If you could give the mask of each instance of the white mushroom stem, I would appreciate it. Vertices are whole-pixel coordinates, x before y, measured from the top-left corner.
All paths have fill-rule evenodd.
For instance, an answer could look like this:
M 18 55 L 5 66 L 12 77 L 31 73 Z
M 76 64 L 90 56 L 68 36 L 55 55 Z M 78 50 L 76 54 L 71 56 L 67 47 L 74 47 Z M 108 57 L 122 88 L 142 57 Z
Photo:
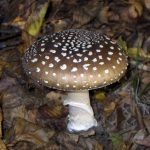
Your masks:
M 67 127 L 69 131 L 85 131 L 95 126 L 97 126 L 97 122 L 94 116 L 93 110 L 90 104 L 89 94 L 88 89 L 87 91 L 69 92 L 64 102 L 64 105 L 69 105 L 69 113 L 68 117 L 69 121 Z

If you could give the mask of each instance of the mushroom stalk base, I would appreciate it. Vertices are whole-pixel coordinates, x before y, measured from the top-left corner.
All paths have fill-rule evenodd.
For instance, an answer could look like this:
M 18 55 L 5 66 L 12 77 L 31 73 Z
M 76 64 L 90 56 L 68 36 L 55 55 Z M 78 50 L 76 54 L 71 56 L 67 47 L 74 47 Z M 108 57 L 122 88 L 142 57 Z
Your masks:
M 77 132 L 81 131 L 85 131 L 95 126 L 97 126 L 97 122 L 94 116 L 93 110 L 90 104 L 89 93 L 88 91 L 81 91 L 77 92 L 69 92 L 64 102 L 64 105 L 69 105 L 69 112 L 68 119 L 69 121 L 67 127 L 70 132 L 76 131 Z

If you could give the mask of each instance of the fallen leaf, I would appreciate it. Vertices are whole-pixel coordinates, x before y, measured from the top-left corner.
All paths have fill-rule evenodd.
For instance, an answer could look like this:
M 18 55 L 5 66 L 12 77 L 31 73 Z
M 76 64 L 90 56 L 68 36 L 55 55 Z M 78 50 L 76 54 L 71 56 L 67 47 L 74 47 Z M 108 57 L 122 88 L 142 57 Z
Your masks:
M 0 139 L 0 150 L 7 150 L 6 146 L 3 141 L 3 140 Z
M 111 133 L 110 136 L 110 138 L 112 142 L 114 150 L 122 150 L 125 145 L 125 144 L 121 135 L 117 133 Z
M 150 135 L 140 140 L 136 140 L 136 143 L 142 145 L 149 147 L 150 147 Z
M 150 54 L 146 54 L 142 48 L 138 48 L 132 47 L 134 48 L 128 48 L 127 51 L 128 55 L 133 58 L 142 57 L 143 58 L 150 59 Z
M 40 9 L 35 11 L 32 13 L 31 14 L 29 17 L 25 26 L 26 26 L 25 29 L 30 35 L 35 36 L 38 34 L 41 28 L 45 15 L 46 14 L 49 2 L 47 2 L 41 6 L 40 5 Z
M 108 105 L 104 106 L 104 110 L 108 115 L 112 113 L 116 107 L 116 103 L 114 102 L 110 102 Z
M 95 97 L 96 99 L 102 101 L 100 100 L 104 100 L 106 96 L 105 97 L 105 92 L 103 91 L 99 91 L 101 90 L 97 91 L 95 94 Z
M 13 125 L 9 131 L 8 130 L 7 137 L 5 139 L 7 143 L 8 144 L 12 144 L 12 146 L 16 144 L 17 142 L 22 141 L 27 141 L 32 143 L 36 145 L 37 148 L 43 146 L 47 143 L 48 143 L 50 138 L 54 135 L 55 131 L 50 129 L 44 128 L 36 124 L 34 124 L 25 120 L 26 119 L 19 118 L 15 118 L 13 124 Z
M 145 138 L 146 134 L 146 130 L 145 129 L 141 129 L 134 135 L 133 140 L 135 142 L 141 140 L 143 140 Z

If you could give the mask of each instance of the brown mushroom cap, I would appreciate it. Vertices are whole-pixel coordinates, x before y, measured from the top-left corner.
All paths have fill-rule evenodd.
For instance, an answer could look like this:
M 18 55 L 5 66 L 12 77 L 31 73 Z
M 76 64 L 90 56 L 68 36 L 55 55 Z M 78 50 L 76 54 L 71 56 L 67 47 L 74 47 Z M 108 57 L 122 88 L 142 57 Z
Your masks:
M 26 52 L 23 58 L 23 66 L 25 71 L 32 79 L 49 87 L 64 90 L 78 90 L 93 89 L 105 86 L 110 84 L 118 80 L 122 77 L 125 72 L 127 68 L 127 58 L 126 56 L 116 43 L 106 36 L 99 33 L 94 32 L 81 29 L 71 29 L 67 30 L 42 37 L 42 38 L 34 43 Z

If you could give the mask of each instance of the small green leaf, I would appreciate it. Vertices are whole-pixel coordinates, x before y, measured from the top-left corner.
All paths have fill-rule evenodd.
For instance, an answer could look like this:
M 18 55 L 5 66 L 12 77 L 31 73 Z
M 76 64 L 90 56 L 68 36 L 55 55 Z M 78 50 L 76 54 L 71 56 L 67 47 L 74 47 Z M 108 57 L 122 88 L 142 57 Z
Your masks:
M 116 150 L 121 150 L 123 148 L 124 144 L 124 143 L 123 139 L 121 135 L 117 133 L 111 133 L 110 138 L 112 142 L 113 146 L 113 149 Z
M 39 32 L 41 28 L 45 15 L 47 11 L 48 6 L 48 2 L 44 4 L 43 4 L 40 9 L 40 11 L 39 9 L 37 13 L 37 10 L 32 13 L 29 18 L 27 22 L 27 27 L 26 29 L 29 34 L 33 36 L 36 36 Z
M 117 43 L 123 50 L 123 51 L 127 53 L 127 43 L 121 38 L 123 37 L 119 37 L 117 41 Z
M 95 94 L 95 98 L 98 100 L 104 100 L 105 98 L 105 92 L 103 91 L 97 91 Z

